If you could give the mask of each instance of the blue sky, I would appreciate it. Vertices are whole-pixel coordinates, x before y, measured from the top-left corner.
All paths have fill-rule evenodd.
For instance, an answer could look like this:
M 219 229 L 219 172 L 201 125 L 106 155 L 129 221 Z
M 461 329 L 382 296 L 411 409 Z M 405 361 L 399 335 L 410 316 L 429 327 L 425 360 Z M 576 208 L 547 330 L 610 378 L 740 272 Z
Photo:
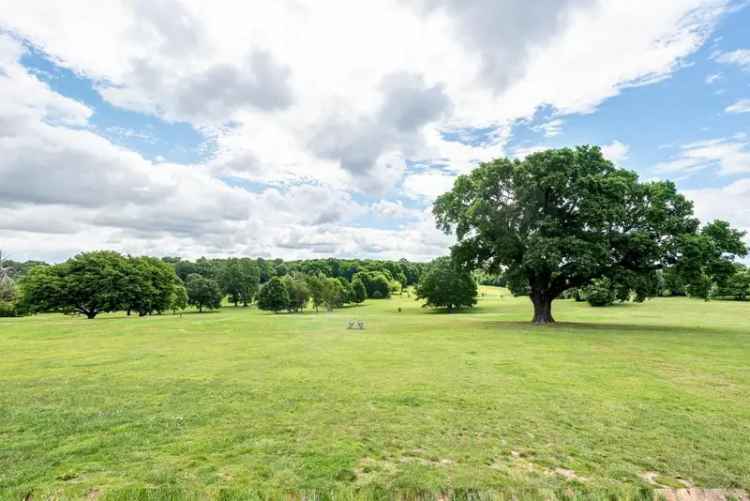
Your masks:
M 10 2 L 0 8 L 0 89 L 10 96 L 0 126 L 4 188 L 0 188 L 0 245 L 19 258 L 62 259 L 82 249 L 101 248 L 160 255 L 359 256 L 424 259 L 446 253 L 452 240 L 434 229 L 429 210 L 433 198 L 479 162 L 499 156 L 519 156 L 544 148 L 598 143 L 616 164 L 635 170 L 644 178 L 673 179 L 694 202 L 702 219 L 722 218 L 750 230 L 750 8 L 743 2 L 688 0 L 661 4 L 576 1 L 550 2 L 550 18 L 540 19 L 521 2 L 435 2 L 435 9 L 384 0 L 363 9 L 315 5 L 273 8 L 219 3 L 208 10 L 197 2 L 166 0 L 93 6 L 77 1 L 47 8 Z M 478 18 L 495 15 L 497 29 L 483 30 Z M 331 37 L 331 16 L 348 21 Z M 279 32 L 291 26 L 298 35 L 282 39 Z M 254 19 L 245 28 L 235 19 Z M 387 29 L 400 36 L 382 38 Z

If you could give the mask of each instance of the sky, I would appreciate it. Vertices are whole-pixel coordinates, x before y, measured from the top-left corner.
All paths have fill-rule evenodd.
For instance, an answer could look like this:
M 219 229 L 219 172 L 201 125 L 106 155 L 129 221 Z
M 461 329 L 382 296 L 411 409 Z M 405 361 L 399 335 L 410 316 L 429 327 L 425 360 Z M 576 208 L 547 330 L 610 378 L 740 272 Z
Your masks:
M 596 143 L 616 165 L 636 171 L 644 180 L 671 179 L 695 204 L 696 214 L 704 221 L 720 218 L 750 232 L 750 4 L 746 1 L 706 0 L 374 0 L 370 2 L 286 0 L 259 2 L 165 0 L 89 1 L 0 0 L 0 249 L 11 259 L 61 261 L 83 250 L 108 249 L 139 255 L 198 257 L 243 256 L 285 258 L 347 257 L 426 260 L 448 253 L 453 240 L 436 229 L 430 208 L 435 197 L 451 188 L 454 178 L 495 157 L 517 157 L 547 148 Z

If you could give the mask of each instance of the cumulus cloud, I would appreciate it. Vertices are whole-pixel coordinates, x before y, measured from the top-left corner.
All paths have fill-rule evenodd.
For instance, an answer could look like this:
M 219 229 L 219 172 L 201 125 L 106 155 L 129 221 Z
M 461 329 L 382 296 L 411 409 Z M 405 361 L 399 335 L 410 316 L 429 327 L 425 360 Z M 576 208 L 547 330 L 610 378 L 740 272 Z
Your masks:
M 342 111 L 325 119 L 317 128 L 309 143 L 312 150 L 321 157 L 339 162 L 342 168 L 356 178 L 364 182 L 364 189 L 382 192 L 400 179 L 403 170 L 401 156 L 415 153 L 423 144 L 422 127 L 438 119 L 451 108 L 451 102 L 440 85 L 428 85 L 420 75 L 405 73 L 386 75 L 381 84 L 383 95 L 382 104 L 373 114 L 350 118 Z
M 213 2 L 209 10 L 202 1 L 186 0 L 115 2 L 19 2 L 0 0 L 0 30 L 13 36 L 0 36 L 0 160 L 3 245 L 27 251 L 30 231 L 45 235 L 37 257 L 62 256 L 65 251 L 107 246 L 137 253 L 299 255 L 316 250 L 345 255 L 432 256 L 445 253 L 450 240 L 434 232 L 432 217 L 392 202 L 356 203 L 359 196 L 409 199 L 426 210 L 434 197 L 450 188 L 455 177 L 483 161 L 505 155 L 514 121 L 533 118 L 540 108 L 552 110 L 555 117 L 589 112 L 624 88 L 665 79 L 704 42 L 728 4 L 722 0 L 680 0 L 650 4 L 648 17 L 630 4 L 594 0 L 478 2 L 385 0 L 370 3 L 282 2 L 253 3 Z M 94 109 L 52 91 L 18 62 L 25 44 L 34 45 L 54 63 L 89 81 L 108 103 L 124 109 L 188 123 L 212 141 L 214 153 L 198 166 L 151 161 L 100 136 L 90 123 Z M 404 219 L 404 228 L 390 231 L 352 226 L 353 219 L 371 213 Z M 725 152 L 723 163 L 737 167 L 743 148 Z M 553 119 L 543 131 L 551 136 L 559 131 L 561 117 Z M 613 143 L 612 156 L 627 155 L 627 148 Z M 254 186 L 248 192 L 238 178 Z
M 602 146 L 601 149 L 604 156 L 606 158 L 613 162 L 617 163 L 627 159 L 629 151 L 629 146 L 615 139 L 612 143 Z
M 156 114 L 168 119 L 195 122 L 199 124 L 223 123 L 232 119 L 237 112 L 244 110 L 273 111 L 289 107 L 293 101 L 293 93 L 289 81 L 291 70 L 286 66 L 279 63 L 266 51 L 253 51 L 238 63 L 220 63 L 186 74 L 168 73 L 157 67 L 155 63 L 147 59 L 133 61 L 131 73 L 126 78 L 127 83 L 115 84 L 99 84 L 98 89 L 104 98 L 116 105 Z
M 404 193 L 408 196 L 417 199 L 433 200 L 442 194 L 452 189 L 456 176 L 442 172 L 430 171 L 431 172 L 417 173 L 409 175 L 404 179 L 403 185 Z
M 590 8 L 596 3 L 592 0 L 539 0 L 532 2 L 521 0 L 498 1 L 494 0 L 485 0 L 468 2 L 460 0 L 421 0 L 414 3 L 424 15 L 442 15 L 446 17 L 461 41 L 469 52 L 477 54 L 480 60 L 479 76 L 493 87 L 494 92 L 502 92 L 525 73 L 533 50 L 547 46 L 566 28 L 578 9 Z

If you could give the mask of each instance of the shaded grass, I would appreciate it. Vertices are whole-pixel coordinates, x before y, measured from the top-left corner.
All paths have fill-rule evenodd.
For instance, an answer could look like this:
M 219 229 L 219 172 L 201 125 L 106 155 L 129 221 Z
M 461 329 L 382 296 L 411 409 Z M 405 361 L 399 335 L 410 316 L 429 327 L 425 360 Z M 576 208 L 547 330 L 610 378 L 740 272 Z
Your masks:
M 716 488 L 750 487 L 750 304 L 670 299 L 599 309 L 568 301 L 555 302 L 555 317 L 564 321 L 550 327 L 531 326 L 529 300 L 511 297 L 499 289 L 485 288 L 478 308 L 467 313 L 432 315 L 404 296 L 331 313 L 276 315 L 231 306 L 213 314 L 139 318 L 113 314 L 93 321 L 56 315 L 0 320 L 0 490 L 11 498 L 96 496 L 115 499 L 182 499 L 187 498 L 258 499 L 304 493 L 311 497 L 432 499 L 442 495 L 462 499 L 502 499 L 521 492 L 524 497 L 643 497 L 654 485 L 641 477 L 644 472 L 657 472 L 659 478 Z M 346 330 L 349 319 L 365 320 L 366 331 Z M 570 479 L 557 470 L 575 472 Z

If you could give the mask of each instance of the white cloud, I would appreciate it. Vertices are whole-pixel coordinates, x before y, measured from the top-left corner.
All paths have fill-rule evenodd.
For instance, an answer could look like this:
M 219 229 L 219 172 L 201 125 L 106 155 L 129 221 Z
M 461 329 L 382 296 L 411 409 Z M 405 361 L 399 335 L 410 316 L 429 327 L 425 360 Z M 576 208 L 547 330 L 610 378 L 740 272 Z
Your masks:
M 601 147 L 604 157 L 615 163 L 620 162 L 628 158 L 628 154 L 630 149 L 629 146 L 615 139 L 612 143 L 605 145 Z
M 710 221 L 716 219 L 730 221 L 740 229 L 747 232 L 746 239 L 750 246 L 750 205 L 748 201 L 750 197 L 750 178 L 743 178 L 721 188 L 710 188 L 687 190 L 683 193 L 694 202 L 696 215 L 703 221 Z
M 745 141 L 743 137 L 734 138 L 723 138 L 696 142 L 683 145 L 676 157 L 668 161 L 658 163 L 655 167 L 656 172 L 665 173 L 678 173 L 689 174 L 711 168 L 716 169 L 720 175 L 733 175 L 750 172 L 750 143 Z
M 554 119 L 543 123 L 533 128 L 533 130 L 540 131 L 544 132 L 544 137 L 553 137 L 559 135 L 562 131 L 562 127 L 565 122 L 561 119 Z
M 455 180 L 455 176 L 450 174 L 434 171 L 421 173 L 411 174 L 404 179 L 403 186 L 404 193 L 408 196 L 417 199 L 422 198 L 428 200 L 432 200 L 436 198 L 440 195 L 452 189 Z
M 706 84 L 711 85 L 716 82 L 720 80 L 722 76 L 721 75 L 720 73 L 715 73 L 706 76 L 705 81 Z
M 750 112 L 750 99 L 742 99 L 724 109 L 729 113 L 746 113 Z
M 371 209 L 376 214 L 385 218 L 394 219 L 415 219 L 421 216 L 422 211 L 415 209 L 405 207 L 401 201 L 380 200 L 372 205 Z
M 512 152 L 512 157 L 518 159 L 523 159 L 531 154 L 540 152 L 549 149 L 549 146 L 539 145 L 532 145 L 528 146 L 523 146 L 515 148 Z
M 750 70 L 750 49 L 739 49 L 732 51 L 718 54 L 715 58 L 716 61 L 721 63 L 735 65 L 745 70 Z
M 596 0 L 478 2 L 473 4 L 448 0 L 349 2 L 288 1 L 257 3 L 137 0 L 129 2 L 23 2 L 0 0 L 0 31 L 13 34 L 0 37 L 0 199 L 4 205 L 0 228 L 3 245 L 26 252 L 30 234 L 45 234 L 38 257 L 104 246 L 135 252 L 188 255 L 241 253 L 287 256 L 316 252 L 424 257 L 445 253 L 448 240 L 435 231 L 431 216 L 384 202 L 357 204 L 352 193 L 391 199 L 407 196 L 426 209 L 433 198 L 451 188 L 454 177 L 480 163 L 505 154 L 513 121 L 532 118 L 542 106 L 558 117 L 573 113 L 588 113 L 626 87 L 665 79 L 701 46 L 728 5 L 725 0 L 683 0 L 649 3 L 647 16 L 633 3 Z M 201 165 L 174 165 L 162 160 L 152 162 L 95 134 L 89 123 L 93 109 L 53 91 L 17 62 L 24 49 L 14 36 L 43 50 L 55 63 L 91 80 L 104 99 L 117 106 L 174 121 L 186 121 L 215 142 L 215 153 Z M 371 212 L 409 219 L 403 229 L 389 231 L 351 227 L 351 220 Z M 268 186 L 255 194 L 224 181 L 234 177 Z M 541 128 L 549 138 L 560 132 L 562 118 L 553 118 Z M 612 157 L 627 155 L 627 146 L 616 142 L 608 146 Z M 108 131 L 112 136 L 133 138 L 136 133 L 125 127 Z

